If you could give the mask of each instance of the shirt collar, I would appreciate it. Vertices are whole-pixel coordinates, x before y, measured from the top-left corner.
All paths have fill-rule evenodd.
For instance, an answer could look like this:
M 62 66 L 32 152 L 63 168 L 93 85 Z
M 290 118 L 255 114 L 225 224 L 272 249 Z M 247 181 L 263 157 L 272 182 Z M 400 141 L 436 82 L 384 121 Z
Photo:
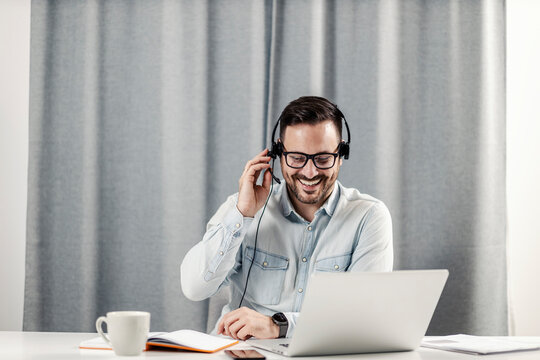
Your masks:
M 287 186 L 285 182 L 283 180 L 283 184 L 281 186 L 281 197 L 280 201 L 283 215 L 286 217 L 290 216 L 294 211 L 294 209 L 291 203 L 288 195 Z
M 325 202 L 322 206 L 321 208 L 324 209 L 329 216 L 332 216 L 336 208 L 340 195 L 340 189 L 341 187 L 339 181 L 335 180 L 337 181 L 334 184 L 334 188 L 330 196 Z
M 317 213 L 323 210 L 330 216 L 332 216 L 339 200 L 341 184 L 336 180 L 333 191 L 330 196 L 321 207 L 317 211 Z M 301 218 L 296 212 L 289 198 L 286 183 L 283 182 L 281 190 L 281 197 L 280 201 L 283 215 L 288 218 L 293 212 L 300 220 Z

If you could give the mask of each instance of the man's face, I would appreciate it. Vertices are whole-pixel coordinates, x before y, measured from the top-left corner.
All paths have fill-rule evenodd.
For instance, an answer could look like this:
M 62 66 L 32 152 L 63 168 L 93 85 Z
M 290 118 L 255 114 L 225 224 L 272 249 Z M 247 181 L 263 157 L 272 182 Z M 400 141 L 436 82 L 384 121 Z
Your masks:
M 299 169 L 292 168 L 288 166 L 285 160 L 285 156 L 281 157 L 281 170 L 287 185 L 290 195 L 294 197 L 299 203 L 321 206 L 331 193 L 338 175 L 342 160 L 341 158 L 337 158 L 333 167 L 325 170 L 321 170 L 315 166 L 312 159 L 309 159 L 305 166 Z M 282 140 L 285 152 L 300 152 L 308 154 L 324 153 L 336 153 L 341 138 L 340 137 L 337 130 L 332 121 L 328 120 L 315 125 L 301 124 L 287 127 Z

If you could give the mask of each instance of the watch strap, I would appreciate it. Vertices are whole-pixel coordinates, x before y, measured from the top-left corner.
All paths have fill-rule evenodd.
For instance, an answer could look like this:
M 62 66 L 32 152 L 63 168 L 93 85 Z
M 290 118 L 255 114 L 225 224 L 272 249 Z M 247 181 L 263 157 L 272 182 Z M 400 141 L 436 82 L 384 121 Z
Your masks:
M 279 327 L 279 338 L 283 338 L 287 336 L 286 335 L 288 330 L 288 325 L 289 325 L 287 317 L 281 312 L 277 313 L 275 313 L 272 317 L 273 322 Z

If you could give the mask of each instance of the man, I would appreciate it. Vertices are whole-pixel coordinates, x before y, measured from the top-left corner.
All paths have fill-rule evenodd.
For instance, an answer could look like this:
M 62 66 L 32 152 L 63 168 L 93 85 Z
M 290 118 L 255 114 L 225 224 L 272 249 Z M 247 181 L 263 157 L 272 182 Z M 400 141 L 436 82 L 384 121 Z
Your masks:
M 229 197 L 210 220 L 202 241 L 193 247 L 184 258 L 181 268 L 182 291 L 191 300 L 203 300 L 213 295 L 223 286 L 231 286 L 231 300 L 223 309 L 215 331 L 237 339 L 290 337 L 297 321 L 310 274 L 317 271 L 391 271 L 393 262 L 392 233 L 391 217 L 385 205 L 380 201 L 357 190 L 343 187 L 337 179 L 343 160 L 342 115 L 336 105 L 321 97 L 302 97 L 288 104 L 279 118 L 280 137 L 276 142 L 285 184 L 273 186 L 269 154 L 267 148 L 247 162 L 239 181 L 239 192 Z M 262 184 L 257 186 L 257 180 L 264 171 Z

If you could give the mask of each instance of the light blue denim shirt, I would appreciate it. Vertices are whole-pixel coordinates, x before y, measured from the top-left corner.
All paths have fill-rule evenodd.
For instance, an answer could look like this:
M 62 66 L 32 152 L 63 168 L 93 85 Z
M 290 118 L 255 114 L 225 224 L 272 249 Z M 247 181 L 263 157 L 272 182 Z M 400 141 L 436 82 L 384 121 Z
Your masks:
M 243 305 L 270 316 L 277 312 L 283 312 L 289 320 L 288 337 L 292 336 L 300 311 L 310 273 L 320 271 L 331 272 L 354 271 L 391 271 L 393 263 L 392 228 L 390 213 L 384 203 L 355 189 L 344 188 L 337 180 L 332 194 L 316 213 L 312 222 L 308 222 L 295 212 L 284 184 L 275 186 L 260 225 L 256 249 L 253 257 L 256 228 L 262 209 L 252 218 L 243 217 L 236 207 L 238 194 L 230 196 L 210 220 L 204 238 L 186 254 L 181 266 L 181 280 L 183 292 L 189 299 L 197 301 L 213 296 L 222 286 L 231 286 L 231 301 L 223 308 L 222 316 L 238 307 L 243 293 L 249 268 L 255 257 L 251 271 Z

